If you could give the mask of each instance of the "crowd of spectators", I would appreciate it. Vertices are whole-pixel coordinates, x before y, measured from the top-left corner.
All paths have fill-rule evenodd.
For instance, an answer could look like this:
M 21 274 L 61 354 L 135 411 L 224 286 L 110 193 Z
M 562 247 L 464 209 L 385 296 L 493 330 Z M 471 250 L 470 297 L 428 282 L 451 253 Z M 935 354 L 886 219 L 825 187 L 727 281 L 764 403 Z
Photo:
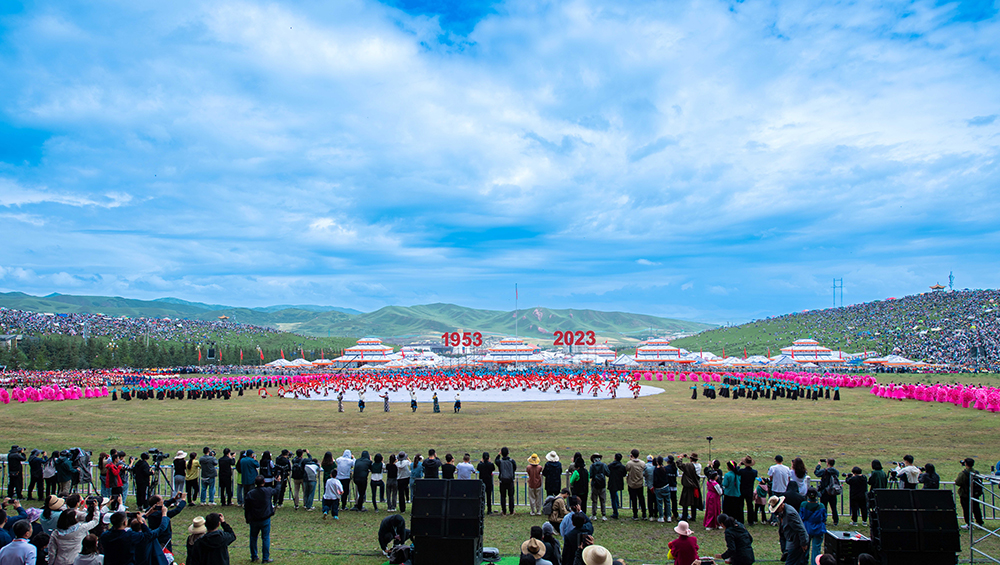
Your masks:
M 223 320 L 208 321 L 191 319 L 139 317 L 113 317 L 100 314 L 72 313 L 47 314 L 0 307 L 0 334 L 14 335 L 19 334 L 35 336 L 56 335 L 105 337 L 114 340 L 132 340 L 148 338 L 163 341 L 196 342 L 209 332 L 230 332 L 245 336 L 260 336 L 280 333 L 278 329 Z
M 734 346 L 780 347 L 800 338 L 811 337 L 826 346 L 852 352 L 871 351 L 881 355 L 896 354 L 914 360 L 962 367 L 1000 370 L 1000 290 L 962 290 L 952 292 L 938 291 L 835 308 L 807 311 L 754 321 L 737 327 L 742 330 L 752 329 L 759 337 L 751 344 L 730 344 L 727 335 L 734 328 L 721 328 L 701 334 L 711 344 L 724 344 Z

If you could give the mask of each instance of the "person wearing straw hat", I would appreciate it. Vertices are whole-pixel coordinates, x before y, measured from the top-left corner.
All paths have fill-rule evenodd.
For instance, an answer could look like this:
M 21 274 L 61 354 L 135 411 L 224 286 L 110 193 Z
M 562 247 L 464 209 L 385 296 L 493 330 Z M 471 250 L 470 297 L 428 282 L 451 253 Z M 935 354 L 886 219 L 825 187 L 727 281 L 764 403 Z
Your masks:
M 740 492 L 746 507 L 746 525 L 753 525 L 756 521 L 756 516 L 754 498 L 754 493 L 757 483 L 758 471 L 753 468 L 755 462 L 751 456 L 747 455 L 740 463 L 739 467 L 736 472 L 739 478 Z
M 542 470 L 542 475 L 544 478 L 544 487 L 546 492 L 546 496 L 558 496 L 562 488 L 562 473 L 563 469 L 556 451 L 551 451 L 545 456 L 546 462 Z
M 544 559 L 546 548 L 543 542 L 538 539 L 531 538 L 522 543 L 520 551 L 521 553 L 521 561 L 524 562 L 526 557 L 530 557 L 532 563 L 536 565 L 553 565 L 551 561 Z
M 207 527 L 205 525 L 205 517 L 199 516 L 192 519 L 192 523 L 187 527 L 188 535 L 186 542 L 186 549 L 187 561 L 193 565 L 201 563 L 200 550 L 195 543 L 208 532 Z
M 624 560 L 613 560 L 610 552 L 603 546 L 591 544 L 585 547 L 582 552 L 582 558 L 584 565 L 615 565 L 624 564 Z
M 226 522 L 223 514 L 217 513 L 211 513 L 205 517 L 204 524 L 207 532 L 196 541 L 195 545 L 201 561 L 195 562 L 189 557 L 187 562 L 192 565 L 229 565 L 229 556 L 228 547 L 236 541 L 236 536 L 230 525 Z
M 786 554 L 785 565 L 805 565 L 807 561 L 809 552 L 809 537 L 801 518 L 796 509 L 786 504 L 786 496 L 772 496 L 768 501 L 769 511 L 779 517 L 781 529 L 784 535 L 785 544 L 781 551 Z
M 527 486 L 528 488 L 529 516 L 541 515 L 543 502 L 542 495 L 542 470 L 541 461 L 538 454 L 532 453 L 527 462 L 526 472 L 528 476 Z
M 696 538 L 687 521 L 682 520 L 673 528 L 679 537 L 668 543 L 669 551 L 674 560 L 674 565 L 688 565 L 694 562 L 698 557 L 698 553 L 699 547 Z

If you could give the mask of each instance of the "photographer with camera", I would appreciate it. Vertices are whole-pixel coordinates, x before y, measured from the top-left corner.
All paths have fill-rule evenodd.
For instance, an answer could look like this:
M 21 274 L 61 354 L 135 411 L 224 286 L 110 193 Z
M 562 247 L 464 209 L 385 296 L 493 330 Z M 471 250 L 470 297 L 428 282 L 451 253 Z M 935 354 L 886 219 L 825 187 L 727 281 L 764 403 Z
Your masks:
M 237 463 L 236 459 L 232 455 L 230 448 L 225 448 L 223 452 L 223 457 L 218 460 L 218 482 L 220 502 L 223 506 L 228 506 L 232 505 L 233 493 L 233 470 Z
M 918 479 L 919 483 L 924 485 L 923 489 L 940 489 L 940 478 L 936 471 L 935 466 L 929 462 L 925 466 L 920 468 L 921 472 Z
M 214 500 L 215 496 L 218 461 L 215 456 L 215 451 L 206 446 L 203 449 L 203 455 L 199 458 L 200 470 L 200 478 L 201 482 L 200 487 L 200 501 L 202 505 L 206 504 L 206 498 L 209 505 L 215 505 Z
M 983 489 L 981 481 L 972 475 L 976 472 L 974 468 L 975 461 L 971 458 L 967 458 L 960 463 L 964 465 L 964 469 L 960 472 L 955 481 L 962 507 L 964 520 L 965 524 L 961 525 L 961 529 L 969 529 L 969 523 L 970 505 L 974 520 L 980 526 L 984 526 L 980 502 L 977 500 L 983 496 Z
M 33 449 L 28 459 L 30 478 L 28 490 L 27 500 L 32 500 L 33 491 L 37 490 L 37 499 L 41 501 L 44 499 L 43 493 L 44 485 L 43 470 L 44 466 L 47 461 L 46 452 L 37 449 Z
M 142 544 L 147 544 L 158 536 L 169 525 L 169 521 L 164 520 L 156 530 L 150 530 L 143 515 L 136 515 L 129 524 L 128 514 L 122 513 L 113 513 L 110 518 L 110 524 L 112 529 L 104 533 L 100 538 L 101 545 L 104 549 L 104 565 L 138 565 L 136 548 Z M 131 524 L 132 529 L 128 529 Z
M 905 489 L 916 489 L 918 484 L 920 471 L 914 464 L 914 459 L 912 455 L 904 455 L 902 464 L 896 462 L 897 465 L 903 465 L 897 471 L 897 476 L 901 483 L 901 486 Z
M 149 487 L 153 471 L 148 462 L 150 457 L 147 452 L 142 452 L 139 459 L 132 467 L 132 474 L 134 479 L 136 490 L 135 496 L 136 498 L 136 507 L 141 510 L 147 508 L 147 499 L 149 495 Z
M 7 456 L 8 483 L 7 494 L 8 498 L 22 499 L 23 481 L 23 472 L 22 463 L 26 461 L 23 448 L 13 444 Z
M 184 493 L 182 493 L 177 497 L 164 500 L 161 496 L 157 495 L 149 496 L 148 501 L 150 508 L 147 514 L 147 523 L 151 528 L 156 529 L 160 526 L 161 520 L 163 518 L 171 519 L 183 511 L 187 504 Z M 168 526 L 163 532 L 158 535 L 158 540 L 161 547 L 166 549 L 172 551 L 172 528 Z M 160 512 L 160 508 L 167 509 L 166 513 Z

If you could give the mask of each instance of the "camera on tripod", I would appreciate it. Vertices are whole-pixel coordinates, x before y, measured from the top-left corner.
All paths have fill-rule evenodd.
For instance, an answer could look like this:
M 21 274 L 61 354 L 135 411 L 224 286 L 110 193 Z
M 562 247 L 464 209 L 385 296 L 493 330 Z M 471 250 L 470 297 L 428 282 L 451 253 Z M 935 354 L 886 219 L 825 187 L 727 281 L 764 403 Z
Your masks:
M 147 450 L 153 461 L 156 466 L 162 463 L 162 461 L 166 460 L 169 455 L 156 448 L 152 448 Z

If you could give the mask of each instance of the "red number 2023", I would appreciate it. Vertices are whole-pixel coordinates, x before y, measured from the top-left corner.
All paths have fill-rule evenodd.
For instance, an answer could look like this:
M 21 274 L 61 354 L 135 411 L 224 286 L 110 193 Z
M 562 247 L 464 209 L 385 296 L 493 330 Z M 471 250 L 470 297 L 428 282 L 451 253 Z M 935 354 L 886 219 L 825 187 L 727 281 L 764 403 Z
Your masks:
M 566 345 L 570 346 L 575 345 L 596 345 L 596 335 L 594 331 L 567 331 L 565 332 L 556 330 L 553 334 L 555 338 L 554 345 Z

